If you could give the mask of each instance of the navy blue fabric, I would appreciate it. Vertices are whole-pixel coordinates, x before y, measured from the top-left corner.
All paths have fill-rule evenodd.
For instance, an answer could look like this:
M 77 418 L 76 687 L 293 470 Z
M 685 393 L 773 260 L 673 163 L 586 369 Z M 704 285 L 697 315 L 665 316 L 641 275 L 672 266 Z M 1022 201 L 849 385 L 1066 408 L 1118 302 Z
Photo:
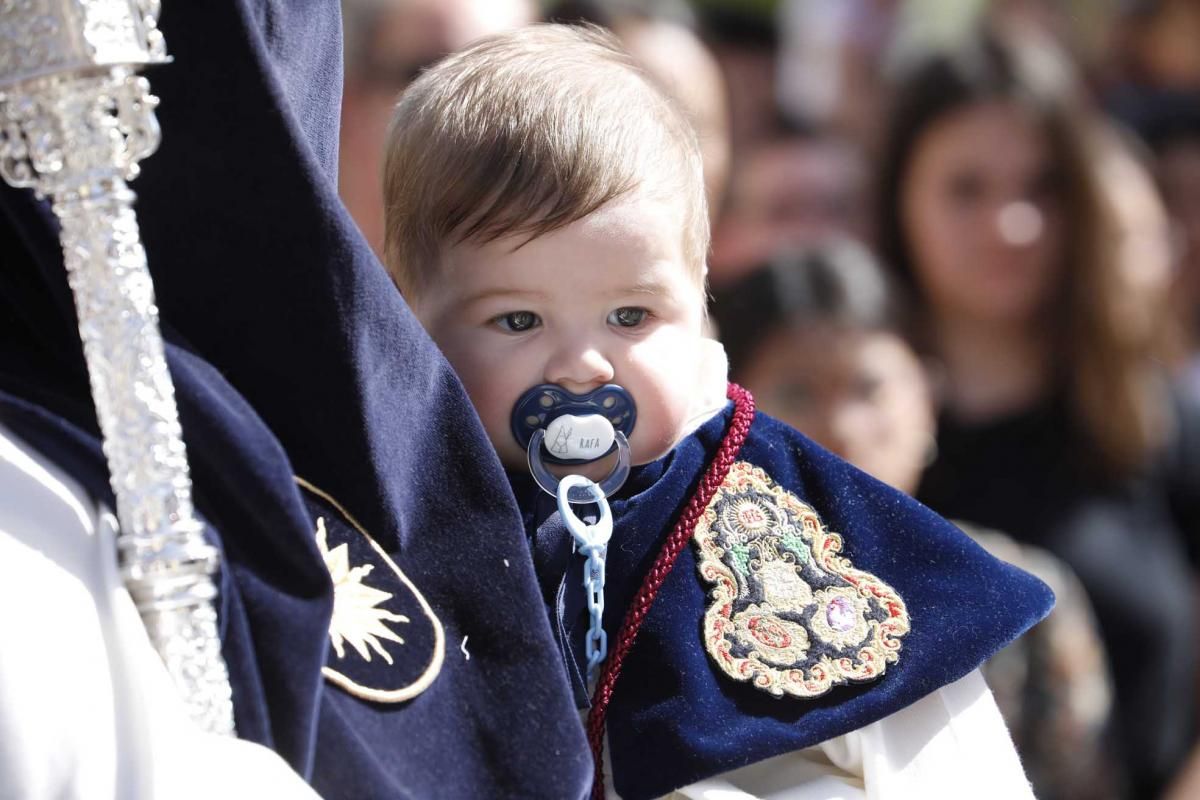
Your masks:
M 894 588 L 906 603 L 912 629 L 903 639 L 899 658 L 877 682 L 835 688 L 819 699 L 777 698 L 726 677 L 712 663 L 702 644 L 701 626 L 710 587 L 698 575 L 693 546 L 686 547 L 663 586 L 618 679 L 607 717 L 614 786 L 625 800 L 647 799 L 714 775 L 821 742 L 877 721 L 963 676 L 1045 616 L 1053 604 L 1053 593 L 1037 579 L 987 554 L 959 530 L 917 502 L 852 467 L 783 424 L 758 413 L 739 458 L 763 469 L 773 480 L 813 507 L 829 529 L 844 536 L 843 553 L 856 568 L 874 574 Z M 722 440 L 731 416 L 731 406 L 681 443 L 662 460 L 635 470 L 628 484 L 611 504 L 616 527 L 608 551 L 605 626 L 611 643 L 636 591 Z M 523 477 L 511 475 L 544 581 L 553 571 L 542 555 L 556 552 L 559 524 Z M 568 607 L 562 624 L 578 632 L 570 639 L 575 662 L 582 663 L 584 620 Z M 574 557 L 566 583 L 568 593 L 577 585 L 582 559 Z
M 505 478 L 458 381 L 403 303 L 335 195 L 337 116 L 340 86 L 339 15 L 336 2 L 245 1 L 218 4 L 164 3 L 161 25 L 174 60 L 148 75 L 160 103 L 163 143 L 133 187 L 158 298 L 195 486 L 196 505 L 225 552 L 221 614 L 239 735 L 272 746 L 326 797 L 581 797 L 590 788 L 590 758 L 537 587 L 531 559 Z M 30 193 L 0 190 L 0 420 L 69 470 L 98 497 L 108 496 L 87 383 L 53 222 Z M 357 699 L 323 680 L 333 590 L 314 540 L 315 522 L 292 478 L 301 475 L 331 495 L 367 529 L 427 598 L 446 630 L 447 654 L 442 672 L 427 691 L 406 704 L 380 705 Z

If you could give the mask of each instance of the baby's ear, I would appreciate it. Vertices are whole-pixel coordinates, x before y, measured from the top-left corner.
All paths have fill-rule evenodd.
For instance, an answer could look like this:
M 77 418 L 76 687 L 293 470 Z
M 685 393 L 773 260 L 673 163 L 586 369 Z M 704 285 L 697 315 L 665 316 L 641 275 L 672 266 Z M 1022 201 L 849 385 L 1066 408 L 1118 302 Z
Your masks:
M 720 342 L 710 338 L 700 339 L 697 355 L 697 391 L 693 394 L 688 416 L 688 427 L 697 419 L 706 419 L 726 406 L 729 366 L 724 347 Z

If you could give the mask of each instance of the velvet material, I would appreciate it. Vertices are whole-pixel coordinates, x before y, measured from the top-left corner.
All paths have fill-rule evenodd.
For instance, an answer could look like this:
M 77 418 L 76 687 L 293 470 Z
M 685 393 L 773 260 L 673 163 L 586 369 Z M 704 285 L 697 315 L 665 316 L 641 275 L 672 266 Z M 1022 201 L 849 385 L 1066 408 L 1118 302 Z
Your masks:
M 161 25 L 174 62 L 150 71 L 164 142 L 132 187 L 156 288 L 195 486 L 196 506 L 225 553 L 220 613 L 239 735 L 272 746 L 326 797 L 581 797 L 590 786 L 590 758 L 538 595 L 529 553 L 502 473 L 460 385 L 406 307 L 341 205 L 335 191 L 338 99 L 340 90 L 339 12 L 336 2 L 248 1 L 215 4 L 164 3 Z M 53 221 L 30 192 L 0 190 L 0 413 L 6 425 L 66 468 L 97 496 L 111 500 Z M 315 520 L 292 476 L 310 479 L 354 516 L 424 594 L 445 629 L 447 659 L 427 691 L 408 702 L 385 705 L 364 701 L 322 679 L 321 669 L 333 656 L 328 633 L 334 593 L 314 537 Z M 428 649 L 391 647 L 400 670 L 428 657 Z
M 774 481 L 816 509 L 829 529 L 844 536 L 843 556 L 895 588 L 906 604 L 911 623 L 897 661 L 874 683 L 836 687 L 818 699 L 777 698 L 724 676 L 710 660 L 700 637 L 710 587 L 698 575 L 693 545 L 684 550 L 660 592 L 618 679 L 607 717 L 614 786 L 625 800 L 653 797 L 713 775 L 824 741 L 876 721 L 970 672 L 1048 613 L 1054 597 L 1039 580 L 990 556 L 956 528 L 920 504 L 850 466 L 781 423 L 759 413 L 738 459 L 762 468 Z M 616 527 L 608 552 L 605 627 L 612 646 L 625 610 L 724 436 L 732 412 L 728 409 L 686 439 L 661 461 L 637 469 L 611 504 Z M 577 611 L 582 560 L 562 544 L 558 517 L 522 476 L 511 476 L 522 506 L 545 599 L 557 599 L 561 583 L 566 602 L 551 606 L 551 616 L 567 634 L 575 664 L 582 664 L 582 633 L 587 623 Z

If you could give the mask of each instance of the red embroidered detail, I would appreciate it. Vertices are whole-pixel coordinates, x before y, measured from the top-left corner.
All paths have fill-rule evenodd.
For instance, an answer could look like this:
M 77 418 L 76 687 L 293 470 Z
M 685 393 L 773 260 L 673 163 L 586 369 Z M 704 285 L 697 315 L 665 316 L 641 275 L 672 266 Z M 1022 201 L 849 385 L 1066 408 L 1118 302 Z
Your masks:
M 736 404 L 730 426 L 699 486 L 664 544 L 635 597 L 619 629 L 616 645 L 602 667 L 587 723 L 587 733 L 594 760 L 593 800 L 604 800 L 603 741 L 607 709 L 624 661 L 635 641 L 639 630 L 653 604 L 658 592 L 682 550 L 686 547 L 701 516 L 724 481 L 744 443 L 754 417 L 754 401 L 750 392 L 735 384 L 729 383 L 726 396 Z

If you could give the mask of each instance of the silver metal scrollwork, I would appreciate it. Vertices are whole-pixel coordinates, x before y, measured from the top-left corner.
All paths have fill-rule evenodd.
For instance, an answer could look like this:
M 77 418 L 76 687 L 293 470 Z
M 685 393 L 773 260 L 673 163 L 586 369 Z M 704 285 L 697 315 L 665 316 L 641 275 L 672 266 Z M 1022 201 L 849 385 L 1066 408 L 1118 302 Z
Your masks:
M 160 137 L 148 81 L 134 72 L 139 66 L 167 61 L 164 41 L 157 28 L 158 0 L 0 0 L 0 173 L 11 186 L 28 187 L 49 200 L 61 226 L 61 241 L 121 528 L 117 541 L 120 570 L 154 644 L 195 720 L 207 732 L 234 733 L 230 684 L 220 649 L 215 608 L 218 552 L 205 541 L 191 501 L 191 483 L 171 377 L 167 368 L 152 285 L 128 183 L 138 174 L 138 162 L 156 149 Z

